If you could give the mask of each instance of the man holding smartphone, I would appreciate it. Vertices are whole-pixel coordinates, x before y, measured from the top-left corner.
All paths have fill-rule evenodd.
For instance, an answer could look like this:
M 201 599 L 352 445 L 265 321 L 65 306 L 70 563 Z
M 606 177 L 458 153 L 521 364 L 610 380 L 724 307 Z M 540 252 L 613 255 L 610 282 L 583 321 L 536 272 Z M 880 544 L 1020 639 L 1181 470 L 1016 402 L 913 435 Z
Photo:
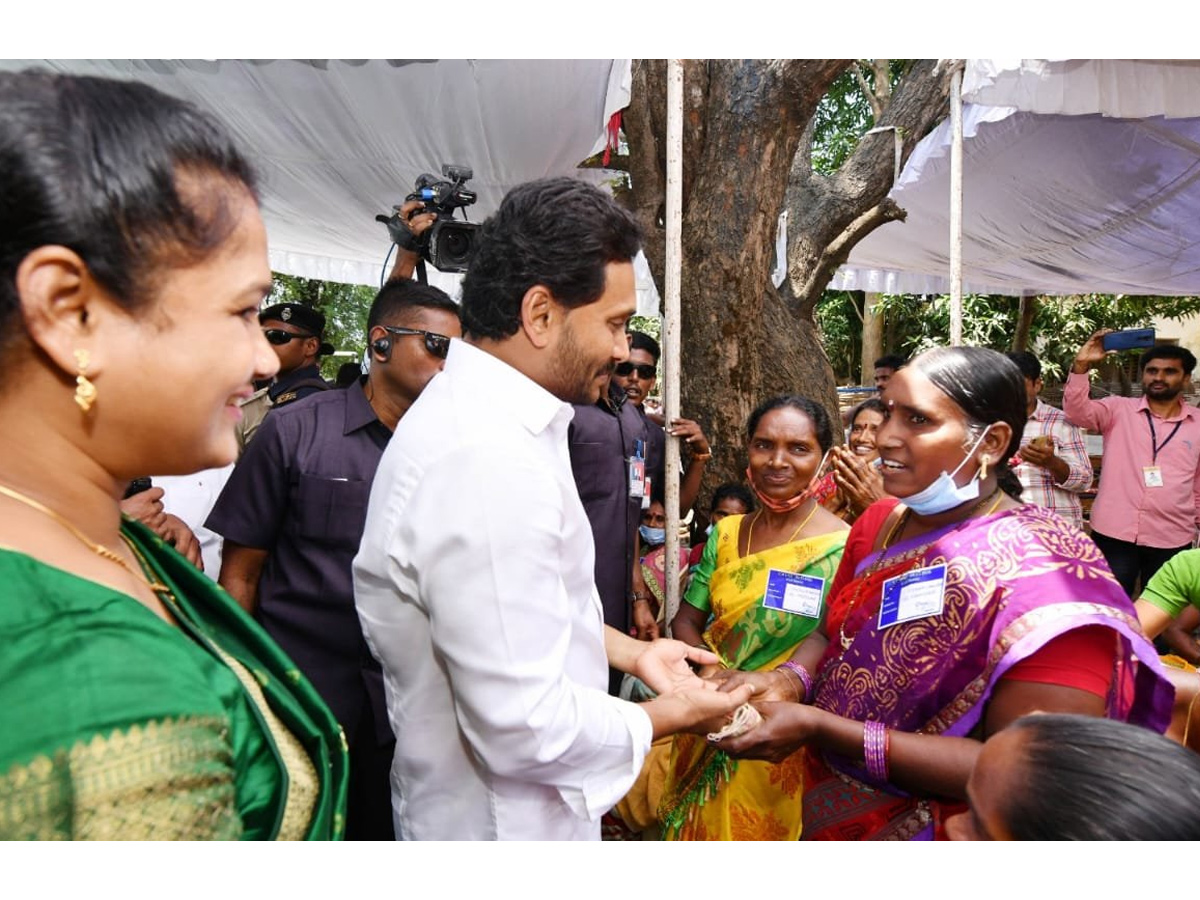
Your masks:
M 1104 336 L 1112 331 L 1104 328 L 1094 334 L 1078 351 L 1064 389 L 1063 406 L 1068 419 L 1078 426 L 1100 432 L 1104 438 L 1104 457 L 1097 494 L 1091 513 L 1092 536 L 1121 584 L 1131 598 L 1173 554 L 1192 546 L 1200 516 L 1200 410 L 1185 403 L 1183 392 L 1189 387 L 1196 358 L 1187 348 L 1165 345 L 1148 348 L 1141 360 L 1143 396 L 1139 398 L 1110 397 L 1090 400 L 1088 370 L 1105 358 Z

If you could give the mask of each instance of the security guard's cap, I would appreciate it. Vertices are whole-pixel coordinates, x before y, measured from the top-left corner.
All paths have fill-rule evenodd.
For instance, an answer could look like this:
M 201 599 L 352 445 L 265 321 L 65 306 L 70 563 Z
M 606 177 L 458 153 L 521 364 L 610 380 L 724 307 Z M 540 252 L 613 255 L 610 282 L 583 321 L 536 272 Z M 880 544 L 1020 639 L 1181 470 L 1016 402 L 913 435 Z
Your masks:
M 270 320 L 279 321 L 293 325 L 304 330 L 317 337 L 322 337 L 325 326 L 325 317 L 315 309 L 298 303 L 279 303 L 263 309 L 259 314 L 260 324 Z

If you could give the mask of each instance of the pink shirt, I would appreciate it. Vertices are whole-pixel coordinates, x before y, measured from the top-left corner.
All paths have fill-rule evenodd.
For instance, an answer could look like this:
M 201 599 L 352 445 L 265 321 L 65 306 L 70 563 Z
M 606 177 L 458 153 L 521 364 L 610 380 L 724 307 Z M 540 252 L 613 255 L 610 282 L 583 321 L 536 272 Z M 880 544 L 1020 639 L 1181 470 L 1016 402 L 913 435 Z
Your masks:
M 1104 434 L 1104 455 L 1097 495 L 1091 511 L 1091 523 L 1095 531 L 1110 537 L 1155 548 L 1179 547 L 1192 543 L 1200 515 L 1200 410 L 1183 402 L 1180 413 L 1165 419 L 1150 412 L 1145 398 L 1108 397 L 1098 400 L 1089 399 L 1089 377 L 1072 372 L 1067 379 L 1063 396 L 1063 409 L 1072 423 Z M 1160 466 L 1163 485 L 1159 487 L 1146 487 L 1143 467 Z M 1149 413 L 1159 450 L 1155 460 Z

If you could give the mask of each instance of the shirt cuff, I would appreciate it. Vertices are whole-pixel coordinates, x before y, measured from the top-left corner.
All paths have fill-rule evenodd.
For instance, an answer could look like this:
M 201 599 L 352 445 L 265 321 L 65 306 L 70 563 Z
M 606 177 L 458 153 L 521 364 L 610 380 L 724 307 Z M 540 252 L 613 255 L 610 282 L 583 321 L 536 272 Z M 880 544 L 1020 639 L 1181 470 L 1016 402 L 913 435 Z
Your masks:
M 653 737 L 653 728 L 649 715 L 637 704 L 613 698 L 631 744 L 632 755 L 623 762 L 588 773 L 577 788 L 564 786 L 559 789 L 560 796 L 576 815 L 588 821 L 595 821 L 615 806 L 631 789 L 642 768 Z

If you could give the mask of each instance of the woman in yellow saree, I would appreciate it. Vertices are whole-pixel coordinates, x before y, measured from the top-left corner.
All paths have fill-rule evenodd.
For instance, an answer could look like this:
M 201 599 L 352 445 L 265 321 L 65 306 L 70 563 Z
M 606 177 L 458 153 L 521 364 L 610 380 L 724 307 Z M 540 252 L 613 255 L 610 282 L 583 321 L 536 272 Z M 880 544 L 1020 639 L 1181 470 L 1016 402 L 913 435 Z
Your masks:
M 713 650 L 721 659 L 723 668 L 773 672 L 780 683 L 799 687 L 797 672 L 779 667 L 822 620 L 825 597 L 841 558 L 848 527 L 809 496 L 808 488 L 832 442 L 830 423 L 822 407 L 805 398 L 790 396 L 770 399 L 753 411 L 748 422 L 748 478 L 762 505 L 755 514 L 725 517 L 712 532 L 672 629 L 674 637 Z M 697 735 L 676 736 L 659 816 L 666 839 L 796 840 L 800 832 L 801 767 L 795 758 L 779 764 L 732 759 Z

